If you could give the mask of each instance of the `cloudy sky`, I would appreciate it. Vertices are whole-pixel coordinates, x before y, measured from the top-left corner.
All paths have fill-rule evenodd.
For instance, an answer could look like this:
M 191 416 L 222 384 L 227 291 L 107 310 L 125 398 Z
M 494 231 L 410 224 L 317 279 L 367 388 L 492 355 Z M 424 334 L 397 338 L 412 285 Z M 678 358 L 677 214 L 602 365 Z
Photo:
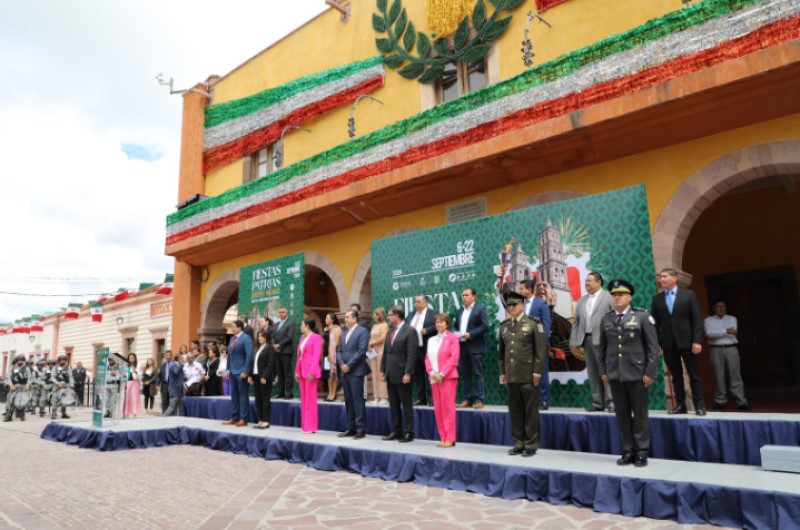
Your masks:
M 5 76 L 4 93 L 0 100 L 0 217 L 3 233 L 0 260 L 0 323 L 59 309 L 70 302 L 87 302 L 99 293 L 116 291 L 120 287 L 135 288 L 140 281 L 160 282 L 172 270 L 172 259 L 164 256 L 165 218 L 177 202 L 181 100 L 155 81 L 158 72 L 175 79 L 175 89 L 186 88 L 214 74 L 223 75 L 326 8 L 323 0 L 228 0 L 224 2 L 169 0 L 7 0 L 0 2 L 0 72 Z

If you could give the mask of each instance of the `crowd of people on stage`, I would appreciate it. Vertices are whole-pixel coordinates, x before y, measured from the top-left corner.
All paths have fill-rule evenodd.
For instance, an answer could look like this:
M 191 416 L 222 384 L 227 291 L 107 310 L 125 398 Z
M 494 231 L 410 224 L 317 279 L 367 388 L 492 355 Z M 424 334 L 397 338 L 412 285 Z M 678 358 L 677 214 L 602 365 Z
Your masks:
M 294 399 L 294 387 L 299 389 L 302 433 L 312 434 L 318 430 L 318 393 L 321 389 L 324 402 L 336 401 L 341 391 L 346 408 L 346 425 L 338 437 L 364 438 L 366 431 L 366 399 L 371 392 L 374 405 L 389 404 L 393 430 L 382 440 L 406 443 L 414 440 L 414 406 L 432 405 L 442 448 L 456 445 L 456 409 L 485 407 L 484 361 L 489 320 L 487 309 L 477 302 L 475 289 L 466 288 L 453 322 L 447 313 L 435 313 L 424 295 L 414 297 L 414 311 L 407 315 L 402 305 L 374 309 L 371 323 L 354 303 L 341 319 L 331 312 L 319 323 L 310 310 L 300 318 L 299 337 L 295 337 L 297 325 L 286 307 L 279 307 L 275 321 L 261 315 L 253 328 L 242 314 L 234 323 L 230 339 L 181 346 L 177 354 L 166 351 L 159 369 L 151 358 L 140 368 L 136 354 L 129 354 L 124 368 L 111 355 L 107 373 L 106 416 L 117 408 L 121 381 L 126 381 L 121 412 L 126 419 L 153 410 L 155 398 L 160 392 L 162 416 L 178 415 L 183 396 L 231 396 L 231 414 L 225 425 L 269 429 L 272 399 Z M 650 448 L 647 388 L 655 377 L 661 352 L 672 377 L 675 405 L 668 414 L 687 414 L 683 369 L 688 372 L 695 414 L 706 415 L 697 357 L 701 352 L 704 332 L 709 342 L 715 381 L 715 410 L 726 408 L 728 387 L 740 410 L 747 410 L 736 347 L 737 323 L 721 300 L 714 305 L 714 314 L 702 321 L 696 295 L 690 290 L 677 287 L 678 271 L 666 267 L 658 275 L 663 290 L 653 298 L 650 312 L 630 306 L 635 286 L 624 280 L 613 280 L 606 291 L 601 274 L 591 271 L 583 282 L 587 293 L 577 303 L 571 329 L 570 347 L 585 357 L 592 402 L 586 410 L 614 412 L 624 451 L 617 464 L 647 465 Z M 501 383 L 506 386 L 513 444 L 510 455 L 534 456 L 539 448 L 539 411 L 549 406 L 548 361 L 551 312 L 534 279 L 525 279 L 513 291 L 501 293 L 507 316 L 498 330 L 498 365 Z M 35 365 L 19 354 L 3 379 L 10 389 L 5 421 L 39 407 L 41 416 L 48 404 L 54 419 L 59 408 L 66 418 L 66 405 L 82 403 L 86 371 L 79 365 L 70 371 L 66 355 Z M 255 397 L 255 417 L 250 417 L 250 386 Z M 22 409 L 19 393 L 30 394 Z M 463 401 L 455 403 L 460 381 Z

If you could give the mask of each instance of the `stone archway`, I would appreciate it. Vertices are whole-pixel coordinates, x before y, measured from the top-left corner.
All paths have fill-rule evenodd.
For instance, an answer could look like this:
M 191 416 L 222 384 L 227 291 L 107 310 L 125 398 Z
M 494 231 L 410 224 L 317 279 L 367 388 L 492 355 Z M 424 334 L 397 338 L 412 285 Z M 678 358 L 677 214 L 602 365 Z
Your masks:
M 673 267 L 681 271 L 681 283 L 687 285 L 691 283 L 691 275 L 682 271 L 684 248 L 691 229 L 699 217 L 717 199 L 728 192 L 745 184 L 771 176 L 800 174 L 800 139 L 787 139 L 748 146 L 719 157 L 689 177 L 676 191 L 667 203 L 656 221 L 652 235 L 654 259 L 656 270 L 666 267 Z
M 583 197 L 587 195 L 586 193 L 569 190 L 554 190 L 531 196 L 517 203 L 509 209 L 509 211 L 561 201 L 566 200 Z
M 372 310 L 371 290 L 371 251 L 368 250 L 363 256 L 354 274 L 353 280 L 349 296 L 349 304 L 358 303 L 362 306 L 362 310 L 368 312 Z M 420 230 L 422 228 L 416 227 L 406 227 L 387 232 L 383 237 L 387 237 Z
M 238 291 L 239 285 L 239 269 L 231 269 L 219 275 L 209 287 L 203 300 L 200 324 L 201 326 L 198 330 L 199 340 L 207 340 L 214 338 L 224 337 L 227 331 L 223 324 L 223 320 L 232 299 Z
M 346 288 L 343 276 L 337 266 L 329 259 L 325 256 L 315 251 L 304 251 L 304 261 L 307 272 L 310 269 L 316 269 L 325 273 L 330 280 L 336 292 L 338 307 L 343 308 L 347 307 Z

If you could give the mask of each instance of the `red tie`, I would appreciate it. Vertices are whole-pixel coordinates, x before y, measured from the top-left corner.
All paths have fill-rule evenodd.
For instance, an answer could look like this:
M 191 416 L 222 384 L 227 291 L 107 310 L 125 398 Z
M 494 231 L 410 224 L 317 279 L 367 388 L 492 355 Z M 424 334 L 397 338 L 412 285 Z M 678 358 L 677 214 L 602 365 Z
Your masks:
M 397 330 L 397 328 L 395 328 L 392 333 L 390 339 L 390 345 L 394 346 L 393 345 L 394 340 Z
M 235 335 L 232 341 L 230 349 L 231 349 L 231 353 L 234 349 L 238 338 L 238 334 L 236 337 Z

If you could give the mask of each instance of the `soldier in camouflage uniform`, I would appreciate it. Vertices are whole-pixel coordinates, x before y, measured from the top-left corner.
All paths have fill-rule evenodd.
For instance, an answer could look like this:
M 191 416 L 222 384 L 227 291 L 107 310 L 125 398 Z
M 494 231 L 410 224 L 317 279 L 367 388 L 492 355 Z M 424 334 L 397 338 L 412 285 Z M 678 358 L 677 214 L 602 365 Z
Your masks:
M 119 384 L 121 377 L 121 372 L 119 367 L 113 357 L 109 357 L 108 364 L 108 369 L 106 377 L 106 410 L 105 417 L 110 418 L 113 416 L 117 406 L 119 391 Z
M 623 454 L 616 464 L 621 465 L 633 464 L 638 467 L 646 466 L 650 450 L 650 439 L 647 388 L 656 376 L 659 351 L 658 335 L 653 317 L 646 311 L 630 305 L 634 289 L 630 283 L 624 280 L 614 280 L 609 285 L 614 310 L 603 316 L 600 327 L 601 333 L 599 351 L 600 372 L 602 380 L 610 385 L 615 409 L 616 420 L 622 442 Z
M 52 373 L 55 368 L 56 363 L 55 359 L 47 359 L 47 368 L 41 372 L 41 379 L 42 385 L 40 401 L 40 416 L 45 417 L 45 408 L 48 404 L 52 407 L 52 398 L 53 390 Z
M 58 408 L 61 407 L 61 419 L 69 419 L 70 417 L 66 412 L 66 407 L 62 402 L 62 398 L 65 390 L 69 388 L 74 390 L 74 382 L 71 370 L 67 363 L 68 357 L 64 354 L 58 355 L 58 365 L 51 371 L 51 380 L 53 384 L 53 395 L 51 413 L 51 418 L 56 419 Z
M 42 417 L 46 406 L 46 399 L 44 387 L 44 379 L 46 367 L 46 361 L 43 359 L 39 359 L 36 363 L 36 368 L 33 370 L 31 384 L 31 390 L 30 413 L 35 414 L 37 405 L 40 408 Z
M 29 387 L 30 377 L 30 372 L 25 363 L 25 357 L 21 354 L 17 354 L 14 359 L 14 363 L 9 368 L 7 376 L 4 382 L 9 388 L 9 392 L 7 398 L 7 406 L 4 421 L 11 422 L 15 412 L 21 421 L 25 421 L 25 408 L 17 408 L 14 403 L 15 399 L 20 392 L 27 392 Z
M 508 455 L 534 456 L 539 447 L 540 418 L 539 413 L 539 384 L 546 360 L 546 344 L 543 324 L 537 319 L 524 315 L 524 298 L 520 293 L 508 292 L 502 295 L 509 317 L 500 325 L 498 347 L 500 382 L 506 386 L 512 435 L 515 442 L 514 447 L 508 451 Z
M 30 374 L 29 387 L 30 398 L 26 408 L 26 413 L 35 413 L 35 408 L 37 404 L 38 395 L 38 371 L 32 358 L 25 362 Z

